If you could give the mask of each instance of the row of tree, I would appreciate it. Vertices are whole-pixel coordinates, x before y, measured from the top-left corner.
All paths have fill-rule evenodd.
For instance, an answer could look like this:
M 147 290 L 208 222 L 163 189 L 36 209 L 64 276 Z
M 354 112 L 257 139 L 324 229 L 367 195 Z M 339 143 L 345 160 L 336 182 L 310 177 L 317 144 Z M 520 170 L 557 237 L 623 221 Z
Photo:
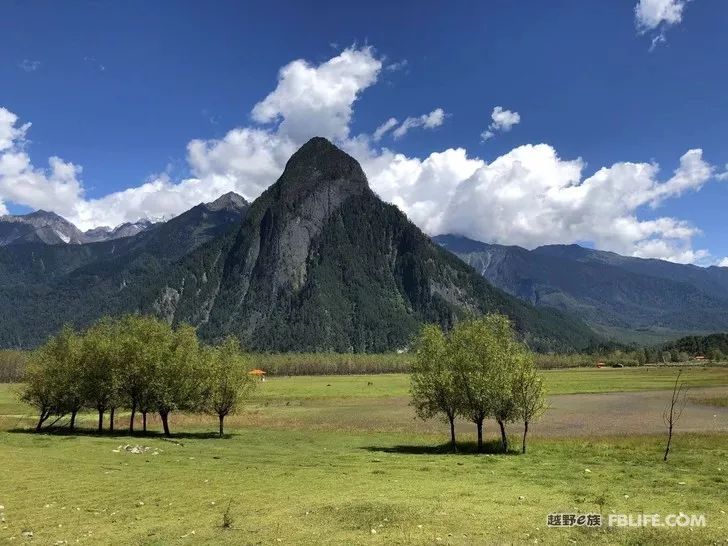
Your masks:
M 158 412 L 165 435 L 170 435 L 169 416 L 172 411 L 203 412 L 217 415 L 219 419 L 219 435 L 224 435 L 224 418 L 234 412 L 250 396 L 256 384 L 249 374 L 249 359 L 242 353 L 238 342 L 230 337 L 217 347 L 199 344 L 195 329 L 189 326 L 181 326 L 175 329 L 155 318 L 130 315 L 115 319 L 103 319 L 83 333 L 67 327 L 30 355 L 21 398 L 36 408 L 39 414 L 36 430 L 40 430 L 51 417 L 55 417 L 53 423 L 70 416 L 69 427 L 75 429 L 77 414 L 84 410 L 96 411 L 98 415 L 98 430 L 103 431 L 105 414 L 109 414 L 109 430 L 114 431 L 115 411 L 130 410 L 129 431 L 133 433 L 136 414 L 141 412 L 143 431 L 147 431 L 147 414 Z
M 494 314 L 474 320 L 459 323 L 448 333 L 433 325 L 424 327 L 418 339 L 411 377 L 412 404 L 420 418 L 427 419 L 440 415 L 449 422 L 452 448 L 456 449 L 455 421 L 458 416 L 476 424 L 478 452 L 483 450 L 483 422 L 490 417 L 500 425 L 502 451 L 508 451 L 506 422 L 523 421 L 522 453 L 526 452 L 526 440 L 529 424 L 546 410 L 544 389 L 531 352 L 517 337 L 507 317 Z

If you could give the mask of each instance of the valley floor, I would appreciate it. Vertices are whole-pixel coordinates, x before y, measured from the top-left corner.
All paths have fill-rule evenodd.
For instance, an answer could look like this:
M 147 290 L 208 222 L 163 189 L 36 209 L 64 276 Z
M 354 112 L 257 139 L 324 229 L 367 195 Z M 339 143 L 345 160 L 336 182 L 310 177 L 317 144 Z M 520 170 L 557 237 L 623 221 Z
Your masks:
M 172 420 L 173 441 L 154 435 L 34 434 L 27 431 L 33 420 L 29 410 L 14 401 L 13 386 L 0 385 L 0 504 L 5 521 L 0 523 L 0 541 L 26 542 L 23 532 L 31 531 L 36 543 L 135 544 L 407 544 L 574 543 L 695 544 L 728 543 L 728 407 L 728 369 L 692 369 L 684 375 L 693 386 L 669 463 L 663 463 L 661 417 L 672 372 L 648 368 L 639 370 L 566 370 L 546 373 L 552 409 L 534 428 L 527 455 L 497 455 L 494 425 L 488 424 L 491 454 L 473 455 L 471 426 L 460 424 L 461 452 L 453 455 L 443 448 L 447 427 L 436 421 L 425 423 L 414 419 L 406 399 L 407 376 L 395 375 L 279 378 L 262 383 L 257 400 L 244 414 L 229 419 L 229 438 L 215 438 L 216 420 L 209 417 L 178 415 Z M 546 515 L 552 513 L 705 514 L 706 528 L 547 528 Z M 93 415 L 83 417 L 83 425 L 92 428 Z M 512 427 L 512 442 L 517 443 L 518 427 Z M 123 448 L 141 445 L 140 454 Z

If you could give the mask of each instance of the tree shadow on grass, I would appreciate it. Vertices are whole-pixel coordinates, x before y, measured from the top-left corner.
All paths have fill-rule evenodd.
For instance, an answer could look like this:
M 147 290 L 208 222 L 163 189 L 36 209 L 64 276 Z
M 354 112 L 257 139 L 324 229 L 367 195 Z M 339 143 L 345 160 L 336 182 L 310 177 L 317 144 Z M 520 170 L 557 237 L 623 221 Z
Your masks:
M 127 429 L 120 429 L 112 431 L 105 430 L 100 432 L 99 430 L 84 428 L 78 428 L 72 431 L 65 427 L 51 427 L 45 428 L 38 432 L 31 428 L 14 428 L 7 431 L 11 433 L 24 434 L 35 436 L 42 436 L 47 435 L 69 437 L 82 437 L 117 438 L 126 437 L 159 439 L 173 441 L 183 439 L 211 439 L 220 438 L 219 433 L 210 431 L 189 432 L 174 432 L 169 436 L 164 435 L 162 431 L 137 431 L 131 432 Z M 232 437 L 233 434 L 226 434 L 221 438 L 226 439 Z
M 519 455 L 520 451 L 510 448 L 505 454 L 502 450 L 500 440 L 489 440 L 484 442 L 482 451 L 478 451 L 477 442 L 458 442 L 456 451 L 449 442 L 444 444 L 436 445 L 405 445 L 383 446 L 366 446 L 361 449 L 373 452 L 408 455 L 476 455 L 480 454 L 509 456 L 510 455 Z

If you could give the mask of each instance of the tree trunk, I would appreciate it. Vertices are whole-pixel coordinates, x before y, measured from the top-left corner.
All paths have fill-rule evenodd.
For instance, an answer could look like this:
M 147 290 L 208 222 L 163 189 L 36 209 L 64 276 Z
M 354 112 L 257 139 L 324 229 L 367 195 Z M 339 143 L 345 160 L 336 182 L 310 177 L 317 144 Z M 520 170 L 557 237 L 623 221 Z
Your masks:
M 477 451 L 482 454 L 483 450 L 483 419 L 476 420 L 477 436 Z
M 454 415 L 452 416 L 448 416 L 450 426 L 451 446 L 453 450 L 453 451 L 457 451 L 456 435 L 455 430 L 455 419 Z
M 129 430 L 130 434 L 133 434 L 134 430 L 134 425 L 136 410 L 136 402 L 132 403 L 130 420 L 129 423 Z
M 115 407 L 110 408 L 109 421 L 109 431 L 113 433 L 114 431 L 114 423 Z
M 143 431 L 145 434 L 147 431 L 147 411 L 143 411 L 142 413 L 142 417 Z
M 70 430 L 72 433 L 75 429 L 75 423 L 77 412 L 79 410 L 72 410 L 71 415 L 70 426 Z
M 499 419 L 497 421 L 499 425 L 501 433 L 501 444 L 502 450 L 505 454 L 506 453 L 508 449 L 508 444 L 506 430 L 504 421 L 503 421 Z
M 223 438 L 224 432 L 224 414 L 219 414 L 219 437 Z
M 160 411 L 159 413 L 162 423 L 165 436 L 171 436 L 168 423 L 168 411 Z
M 98 411 L 98 432 L 103 432 L 103 428 L 104 410 L 99 408 Z
M 673 433 L 673 426 L 670 422 L 668 434 L 668 439 L 665 452 L 664 455 L 663 460 L 665 463 L 668 459 L 669 450 L 670 450 L 671 441 Z
M 525 454 L 526 452 L 526 439 L 528 431 L 529 422 L 528 421 L 524 421 L 524 429 L 522 443 L 522 453 Z
M 36 426 L 35 430 L 36 432 L 40 432 L 43 424 L 47 419 L 48 418 L 50 413 L 48 412 L 42 411 L 39 417 L 39 420 Z

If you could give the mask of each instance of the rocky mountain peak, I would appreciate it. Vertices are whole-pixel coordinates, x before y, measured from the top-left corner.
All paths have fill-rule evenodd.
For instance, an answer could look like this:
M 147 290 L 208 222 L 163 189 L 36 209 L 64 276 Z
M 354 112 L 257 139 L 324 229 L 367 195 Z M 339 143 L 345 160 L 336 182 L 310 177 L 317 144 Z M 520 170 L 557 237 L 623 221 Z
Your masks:
M 352 157 L 323 137 L 314 137 L 307 142 L 293 154 L 287 163 L 283 173 L 277 184 L 281 197 L 290 196 L 302 196 L 316 190 L 320 184 L 336 180 L 346 181 L 345 186 L 356 194 L 368 187 L 367 179 L 359 163 Z
M 235 210 L 240 211 L 248 207 L 249 203 L 240 195 L 232 191 L 222 195 L 213 201 L 205 204 L 206 208 L 211 211 L 230 210 Z

